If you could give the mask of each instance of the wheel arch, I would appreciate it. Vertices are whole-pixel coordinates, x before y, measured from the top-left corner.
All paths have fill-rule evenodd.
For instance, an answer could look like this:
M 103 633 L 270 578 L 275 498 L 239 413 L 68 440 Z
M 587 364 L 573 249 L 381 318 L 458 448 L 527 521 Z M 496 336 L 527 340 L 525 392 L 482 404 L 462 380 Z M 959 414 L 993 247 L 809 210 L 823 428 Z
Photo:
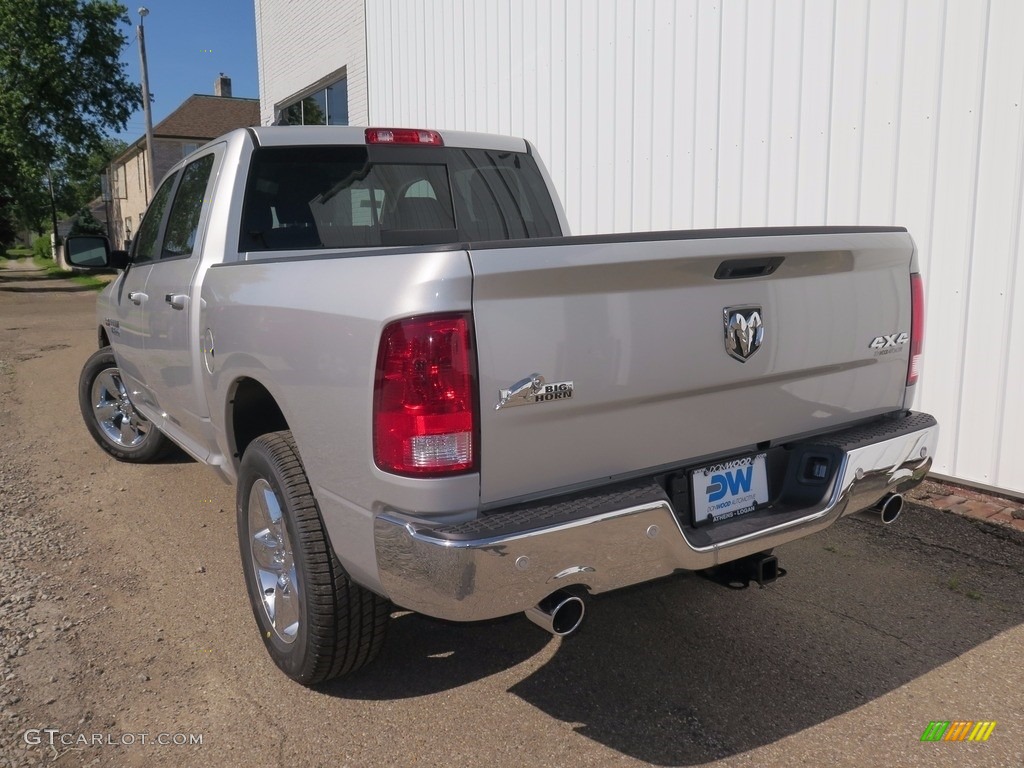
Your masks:
M 290 429 L 288 422 L 277 400 L 267 387 L 255 378 L 244 376 L 233 381 L 229 390 L 225 423 L 227 430 L 227 441 L 236 473 L 239 467 L 246 448 L 252 441 L 265 434 Z
M 99 326 L 97 332 L 98 348 L 103 349 L 104 347 L 111 346 L 108 334 L 103 326 Z

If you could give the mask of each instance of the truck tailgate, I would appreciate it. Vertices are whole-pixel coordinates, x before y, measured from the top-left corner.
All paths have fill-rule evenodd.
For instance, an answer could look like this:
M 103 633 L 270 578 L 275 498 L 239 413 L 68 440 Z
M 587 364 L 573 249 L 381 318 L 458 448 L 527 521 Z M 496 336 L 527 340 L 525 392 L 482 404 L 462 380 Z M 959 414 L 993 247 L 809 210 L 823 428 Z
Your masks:
M 891 229 L 874 231 L 822 230 L 809 234 L 767 230 L 696 238 L 690 233 L 582 238 L 471 250 L 473 305 L 479 368 L 481 501 L 486 504 L 588 484 L 659 467 L 680 466 L 699 458 L 743 453 L 762 443 L 830 429 L 903 407 L 905 394 L 911 317 L 910 280 L 913 244 L 907 232 Z M 727 350 L 727 321 L 738 313 L 748 321 L 755 309 L 764 325 L 759 347 Z M 543 377 L 548 396 L 536 377 L 518 395 L 508 391 L 534 374 Z

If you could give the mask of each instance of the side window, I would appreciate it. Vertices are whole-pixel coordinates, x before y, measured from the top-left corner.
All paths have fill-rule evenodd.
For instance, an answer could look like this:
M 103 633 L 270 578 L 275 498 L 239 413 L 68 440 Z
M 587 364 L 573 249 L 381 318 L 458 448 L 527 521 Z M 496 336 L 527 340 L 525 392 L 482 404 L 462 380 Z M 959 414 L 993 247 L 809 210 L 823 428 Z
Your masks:
M 169 214 L 163 242 L 161 258 L 172 258 L 192 255 L 206 191 L 214 162 L 214 154 L 208 154 L 185 167 Z
M 156 243 L 160 227 L 177 175 L 175 174 L 166 179 L 164 183 L 159 188 L 143 218 L 135 240 L 134 261 L 139 262 L 151 261 L 155 256 Z

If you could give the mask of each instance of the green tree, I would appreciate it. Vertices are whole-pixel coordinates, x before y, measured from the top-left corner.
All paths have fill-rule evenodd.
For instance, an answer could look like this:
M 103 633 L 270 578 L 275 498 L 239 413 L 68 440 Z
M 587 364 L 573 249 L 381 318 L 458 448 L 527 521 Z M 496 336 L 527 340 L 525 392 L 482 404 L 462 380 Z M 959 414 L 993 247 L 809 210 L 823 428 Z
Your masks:
M 90 156 L 104 152 L 104 131 L 123 129 L 132 112 L 141 104 L 140 88 L 129 81 L 119 55 L 127 42 L 119 24 L 128 23 L 125 6 L 112 0 L 0 0 L 0 198 L 12 201 L 0 215 L 12 216 L 22 227 L 35 228 L 46 219 L 50 193 L 46 180 L 48 171 L 54 176 L 54 197 L 62 197 L 69 169 L 88 164 Z M 59 200 L 75 210 L 74 200 Z
M 96 219 L 88 208 L 82 208 L 75 217 L 72 225 L 71 234 L 76 235 L 106 235 L 106 227 Z
M 11 200 L 7 198 L 0 197 L 0 249 L 5 249 L 15 241 L 16 233 L 16 227 L 9 208 Z
M 4 208 L 0 202 L 0 211 L 7 213 L 18 231 L 40 232 L 49 216 L 50 197 L 46 181 L 46 169 L 37 165 L 28 164 L 15 157 L 8 164 L 3 156 L 3 152 L 0 148 L 0 198 L 8 199 L 8 205 Z
M 77 212 L 101 194 L 101 175 L 105 173 L 111 160 L 123 152 L 127 146 L 125 142 L 112 138 L 103 138 L 98 148 L 85 155 L 77 155 L 70 157 L 64 165 L 59 181 L 54 179 L 59 210 L 65 213 Z

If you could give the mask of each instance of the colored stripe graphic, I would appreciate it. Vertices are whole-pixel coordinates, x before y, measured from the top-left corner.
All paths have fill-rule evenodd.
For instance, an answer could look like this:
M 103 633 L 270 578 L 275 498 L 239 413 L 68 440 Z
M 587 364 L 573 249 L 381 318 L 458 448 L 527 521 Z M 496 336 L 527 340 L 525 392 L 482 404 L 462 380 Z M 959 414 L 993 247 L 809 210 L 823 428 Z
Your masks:
M 972 741 L 987 741 L 996 726 L 996 721 L 992 721 L 990 722 L 979 722 L 969 738 Z
M 945 737 L 944 741 L 960 741 L 966 736 L 973 723 L 969 721 L 954 721 L 951 726 Z
M 919 739 L 923 742 L 954 741 L 987 741 L 996 726 L 996 721 L 930 721 Z

